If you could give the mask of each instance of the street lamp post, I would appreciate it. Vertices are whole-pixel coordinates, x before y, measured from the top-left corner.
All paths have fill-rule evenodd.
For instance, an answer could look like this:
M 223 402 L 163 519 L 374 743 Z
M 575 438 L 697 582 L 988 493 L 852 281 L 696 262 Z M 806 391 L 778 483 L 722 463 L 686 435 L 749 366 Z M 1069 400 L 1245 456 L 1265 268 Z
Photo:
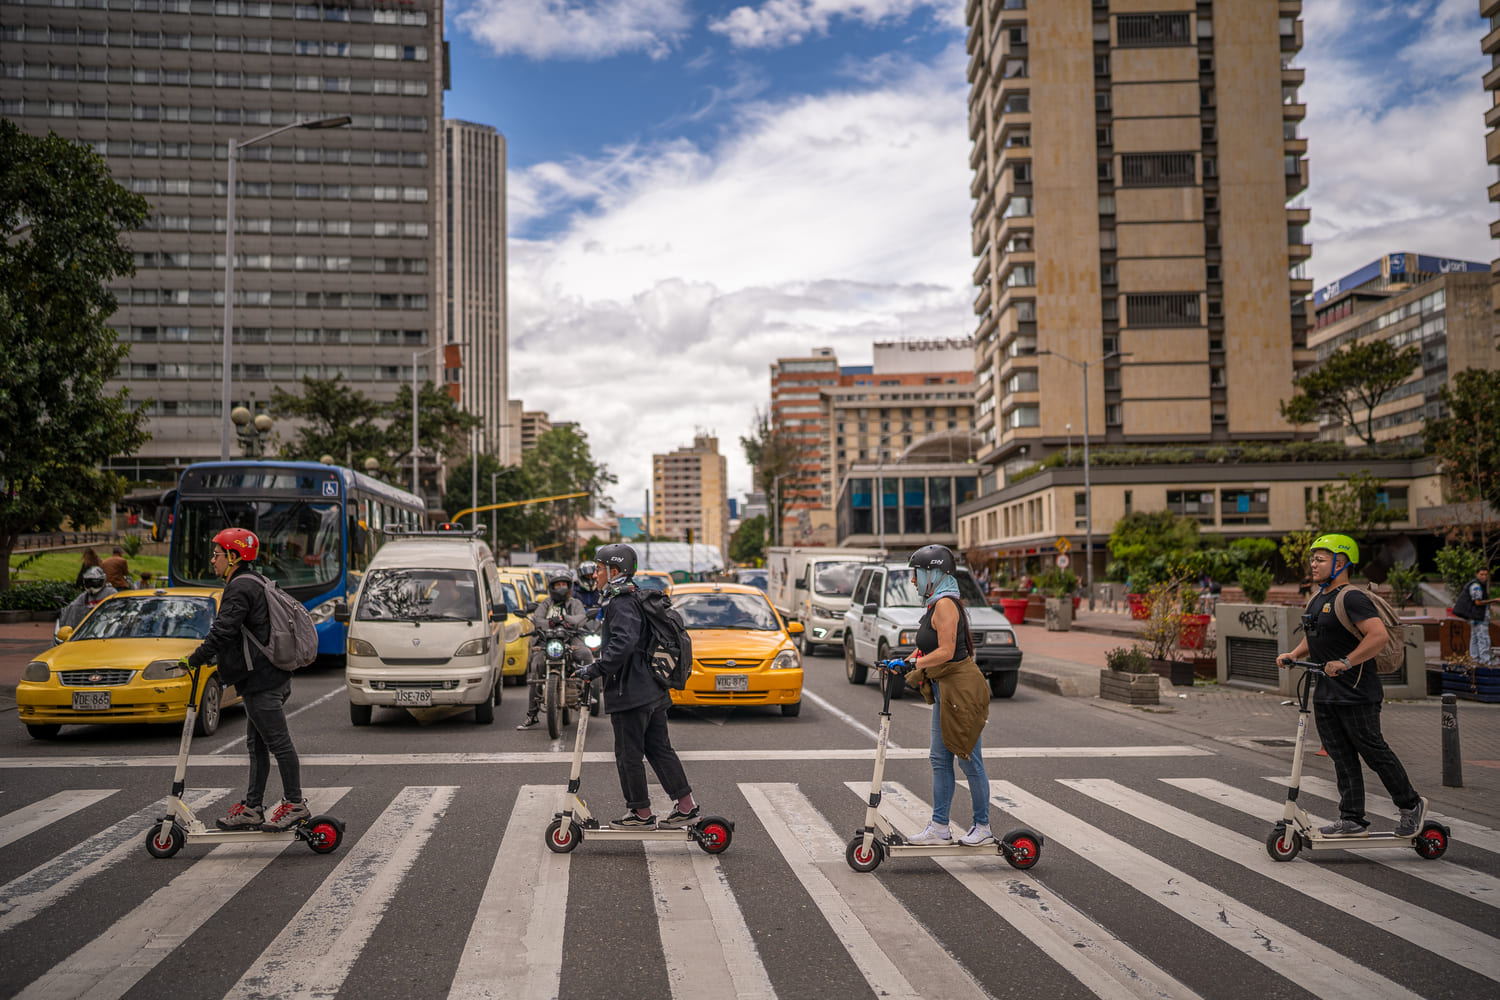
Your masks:
M 221 461 L 229 461 L 233 433 L 231 423 L 231 379 L 233 327 L 233 296 L 236 176 L 236 165 L 239 149 L 255 144 L 292 129 L 321 129 L 341 127 L 351 124 L 352 118 L 346 115 L 325 118 L 300 120 L 239 142 L 231 136 L 227 145 L 228 178 L 226 199 L 224 307 L 221 388 Z

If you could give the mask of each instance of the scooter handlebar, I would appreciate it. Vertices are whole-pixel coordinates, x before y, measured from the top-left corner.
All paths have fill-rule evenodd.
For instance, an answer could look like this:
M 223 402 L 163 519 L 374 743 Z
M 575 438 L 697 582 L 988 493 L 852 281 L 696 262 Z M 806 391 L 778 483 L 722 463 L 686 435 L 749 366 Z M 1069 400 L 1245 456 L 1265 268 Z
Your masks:
M 877 668 L 883 671 L 894 674 L 898 674 L 904 677 L 915 669 L 915 665 L 904 659 L 888 659 L 877 664 Z

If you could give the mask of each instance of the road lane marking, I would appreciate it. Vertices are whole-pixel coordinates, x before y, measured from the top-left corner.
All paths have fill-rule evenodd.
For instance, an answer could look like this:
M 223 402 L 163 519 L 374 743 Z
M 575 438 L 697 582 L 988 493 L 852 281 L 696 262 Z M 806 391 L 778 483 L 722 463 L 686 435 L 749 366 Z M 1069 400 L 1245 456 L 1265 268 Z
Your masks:
M 945 1000 L 987 997 L 986 992 L 944 946 L 934 938 L 876 878 L 851 871 L 844 860 L 844 845 L 824 818 L 793 783 L 739 783 L 740 790 L 788 864 L 876 996 L 904 998 L 941 997 Z
M 991 803 L 1123 883 L 1322 1000 L 1368 1000 L 1371 996 L 1418 999 L 1412 991 L 1202 882 L 1029 793 L 1009 781 L 993 781 Z
M 330 699 L 336 695 L 345 693 L 345 687 L 340 687 L 326 693 L 313 701 L 286 714 L 287 719 L 294 717 Z M 234 747 L 245 742 L 246 736 L 242 735 L 209 752 L 214 755 L 221 754 Z
M 1097 924 L 1027 873 L 1013 871 L 999 855 L 972 861 L 951 856 L 931 859 L 1030 942 L 1102 1000 L 1201 1000 L 1199 996 L 1101 925 Z M 917 831 L 926 826 L 932 808 L 899 782 L 882 784 L 882 808 L 899 829 Z M 868 800 L 869 782 L 844 782 L 862 800 Z M 966 832 L 949 823 L 955 838 Z
M 562 794 L 556 786 L 524 785 L 519 791 L 448 995 L 453 1000 L 484 1000 L 554 998 L 559 995 L 565 920 L 569 885 L 569 854 L 556 854 L 545 846 L 544 830 L 561 803 Z
M 878 732 L 864 724 L 848 713 L 840 709 L 832 703 L 804 687 L 802 694 L 803 698 L 811 701 L 820 708 L 831 715 L 872 740 L 878 740 Z M 897 743 L 888 740 L 888 747 L 891 751 L 900 749 Z
M 1432 814 L 1434 818 L 1449 826 L 1454 839 L 1493 853 L 1500 853 L 1500 831 L 1465 820 Z M 1336 783 L 1332 780 L 1303 774 L 1301 781 L 1301 792 L 1334 802 L 1340 798 Z M 1394 821 L 1399 820 L 1399 810 L 1392 804 L 1383 799 L 1380 805 L 1367 805 L 1367 816 L 1377 816 Z M 1287 789 L 1290 782 L 1289 776 L 1264 776 L 1266 780 Z
M 216 847 L 99 936 L 63 960 L 18 995 L 26 1000 L 62 1000 L 83 997 L 99 1000 L 123 996 L 216 913 L 295 840 L 286 843 L 224 844 Z M 349 788 L 306 789 L 309 799 L 330 807 L 349 792 Z
M 1444 860 L 1429 860 L 1417 856 L 1414 851 L 1393 850 L 1360 851 L 1362 858 L 1467 897 L 1476 902 L 1500 908 L 1500 878 Z M 1284 802 L 1256 796 L 1213 779 L 1167 778 L 1164 782 L 1273 824 L 1284 817 Z M 1316 825 L 1325 821 L 1309 814 L 1309 819 Z
M 1108 779 L 1058 779 L 1061 784 L 1271 880 L 1432 953 L 1494 980 L 1500 980 L 1500 941 L 1446 917 L 1307 862 L 1278 863 L 1269 860 L 1262 842 L 1235 834 L 1189 812 L 1174 807 Z
M 299 754 L 302 767 L 490 765 L 558 764 L 556 752 L 451 752 L 371 754 Z M 984 759 L 1039 758 L 1154 758 L 1216 756 L 1216 751 L 1198 745 L 1168 745 L 984 747 Z M 677 750 L 680 760 L 705 762 L 874 760 L 875 747 L 842 749 L 763 749 Z M 176 756 L 155 755 L 151 756 L 29 757 L 0 758 L 0 769 L 23 770 L 120 767 L 173 769 Z M 243 759 L 200 755 L 191 756 L 188 767 L 244 767 Z M 927 759 L 930 750 L 923 748 L 889 748 L 888 759 L 901 760 Z M 614 763 L 614 754 L 608 750 L 584 753 L 584 763 Z
M 671 995 L 676 1000 L 716 996 L 744 1000 L 775 1000 L 776 995 L 742 913 L 732 893 L 717 857 L 709 856 L 692 843 L 643 842 Z
M 159 822 L 167 807 L 167 800 L 163 798 L 97 833 L 47 862 L 0 887 L 0 935 L 24 922 L 76 889 L 80 884 L 116 864 L 133 851 L 142 850 L 146 832 Z M 190 790 L 184 799 L 195 812 L 230 793 L 228 788 Z
M 119 789 L 80 789 L 63 791 L 0 816 L 0 848 L 34 833 L 65 817 L 90 806 L 116 793 Z

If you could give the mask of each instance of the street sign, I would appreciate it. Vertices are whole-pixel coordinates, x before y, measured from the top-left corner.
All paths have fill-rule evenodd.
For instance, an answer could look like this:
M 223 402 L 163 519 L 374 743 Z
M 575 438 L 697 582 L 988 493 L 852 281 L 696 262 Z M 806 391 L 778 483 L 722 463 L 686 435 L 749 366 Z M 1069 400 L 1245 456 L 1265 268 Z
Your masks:
M 1070 558 L 1066 553 L 1061 553 L 1056 558 L 1056 566 L 1061 569 L 1066 569 L 1070 564 Z
M 1056 542 L 1056 548 L 1061 553 L 1067 553 L 1071 548 L 1071 544 L 1069 540 L 1066 536 L 1060 536 Z

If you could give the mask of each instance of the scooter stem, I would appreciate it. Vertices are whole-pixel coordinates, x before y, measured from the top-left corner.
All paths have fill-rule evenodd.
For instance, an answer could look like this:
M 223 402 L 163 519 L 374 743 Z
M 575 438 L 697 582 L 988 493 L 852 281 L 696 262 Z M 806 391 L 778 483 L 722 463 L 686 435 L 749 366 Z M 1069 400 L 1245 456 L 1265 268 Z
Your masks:
M 882 793 L 883 772 L 888 743 L 891 718 L 889 707 L 889 694 L 887 693 L 881 719 L 877 743 L 877 750 L 867 806 L 864 828 L 864 848 L 867 852 L 871 848 L 875 835 L 875 830 Z
M 577 792 L 580 786 L 581 772 L 589 714 L 587 707 L 590 686 L 592 681 L 582 686 L 580 702 L 580 710 L 577 714 L 575 745 L 572 757 L 568 792 L 577 805 Z

